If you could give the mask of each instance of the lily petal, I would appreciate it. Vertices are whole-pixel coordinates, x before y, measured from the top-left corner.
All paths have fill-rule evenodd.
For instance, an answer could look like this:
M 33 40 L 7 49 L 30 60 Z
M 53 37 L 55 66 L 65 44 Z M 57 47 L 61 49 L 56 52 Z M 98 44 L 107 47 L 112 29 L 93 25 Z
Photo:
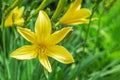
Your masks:
M 9 26 L 13 25 L 13 22 L 10 16 L 9 15 L 5 21 L 5 27 L 9 27 Z
M 35 31 L 39 42 L 42 43 L 43 43 L 43 40 L 44 42 L 49 35 L 50 37 L 51 29 L 51 24 L 50 20 L 48 16 L 44 11 L 40 11 L 39 14 L 39 15 L 36 21 L 35 26 Z
M 81 6 L 82 0 L 75 0 L 75 2 L 71 4 L 70 9 L 69 7 L 68 12 L 71 11 L 79 10 Z
M 60 22 L 60 23 L 65 24 L 72 25 L 70 24 L 78 24 L 83 22 L 78 22 L 79 21 L 81 20 L 79 19 L 84 19 L 90 16 L 91 14 L 90 10 L 83 8 L 70 14 L 71 15 L 73 14 L 73 16 L 66 15 L 66 16 L 61 19 Z M 75 22 L 77 21 L 77 23 Z
M 18 9 L 18 6 L 14 8 L 7 17 L 5 21 L 5 26 L 8 27 L 13 25 L 14 24 L 18 26 L 23 26 L 24 24 L 24 19 L 22 17 L 23 12 L 24 8 L 25 7 L 22 7 Z
M 67 11 L 60 20 L 59 22 L 63 24 L 65 23 L 63 22 L 65 22 L 72 19 L 72 17 L 74 17 L 78 10 L 80 10 L 81 5 L 82 1 L 83 0 L 74 0 L 76 1 L 72 3 Z M 77 18 L 76 16 L 75 18 Z M 72 15 L 74 16 L 71 16 Z M 78 16 L 78 15 L 77 14 L 77 16 Z
M 74 18 L 71 19 L 81 19 L 89 17 L 91 15 L 91 11 L 87 9 L 83 8 L 81 9 L 77 11 L 76 11 L 74 16 L 70 16 Z
M 72 28 L 70 27 L 66 27 L 68 28 L 64 28 L 60 30 L 55 32 L 49 37 L 47 41 L 48 41 L 48 44 L 56 44 L 58 43 L 65 38 L 66 35 L 71 31 L 72 31 Z M 53 43 L 51 43 L 51 42 L 52 42 Z
M 70 24 L 68 25 L 72 25 L 83 24 L 88 24 L 90 21 L 90 19 L 77 19 L 75 20 L 70 20 L 67 22 L 66 23 Z M 98 19 L 98 18 L 92 18 L 91 21 L 99 20 Z
M 89 20 L 85 19 L 77 19 L 75 20 L 70 20 L 66 22 L 68 25 L 75 25 L 80 24 L 89 23 Z
M 22 26 L 24 25 L 24 19 L 22 18 L 19 19 L 14 22 L 15 25 Z
M 47 55 L 55 59 L 60 62 L 67 64 L 74 62 L 74 60 L 72 56 L 64 47 L 56 45 L 56 46 L 49 47 L 48 50 Z
M 24 10 L 24 6 L 22 6 L 22 7 L 18 9 L 16 17 L 19 18 L 21 18 Z
M 35 33 L 34 33 L 30 30 L 26 28 L 17 27 L 18 32 L 28 41 L 32 43 L 36 43 L 36 42 L 35 38 L 36 39 Z
M 22 60 L 27 59 L 32 59 L 37 57 L 37 54 L 34 46 L 30 46 L 26 45 L 27 46 L 24 46 L 15 50 L 16 51 L 12 52 L 10 56 L 14 58 Z
M 40 53 L 38 57 L 39 57 L 39 60 L 42 65 L 50 72 L 52 72 L 51 66 L 47 56 L 46 55 L 42 55 L 42 53 Z
M 13 16 L 18 9 L 18 6 L 14 8 L 7 17 L 5 21 L 5 26 L 8 27 L 13 25 Z
M 75 25 L 79 24 L 88 23 L 88 21 L 84 22 L 83 20 L 85 20 L 85 18 L 89 17 L 91 14 L 90 10 L 86 9 L 87 8 L 82 8 L 80 9 L 82 1 L 83 0 L 75 0 L 75 2 L 71 4 L 71 5 L 67 11 L 59 21 L 58 23 L 63 24 L 71 25 Z M 71 15 L 72 15 L 72 16 L 71 17 Z M 81 21 L 81 19 L 82 19 L 82 20 Z

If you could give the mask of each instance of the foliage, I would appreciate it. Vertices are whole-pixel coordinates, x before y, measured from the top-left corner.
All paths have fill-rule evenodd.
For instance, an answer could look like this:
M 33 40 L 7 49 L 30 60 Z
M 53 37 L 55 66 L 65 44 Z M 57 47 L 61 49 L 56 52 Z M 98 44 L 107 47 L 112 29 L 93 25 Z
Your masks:
M 45 70 L 40 63 L 38 59 L 26 60 L 23 61 L 15 59 L 10 57 L 10 54 L 16 49 L 26 44 L 31 44 L 28 42 L 21 36 L 20 35 L 16 29 L 16 24 L 11 27 L 1 27 L 5 25 L 4 24 L 6 17 L 15 6 L 19 6 L 20 7 L 24 5 L 25 9 L 22 16 L 25 20 L 25 24 L 21 27 L 25 27 L 28 28 L 34 31 L 34 27 L 36 19 L 37 19 L 39 10 L 43 10 L 49 15 L 50 19 L 54 13 L 59 1 L 55 0 L 23 0 L 0 0 L 0 30 L 0 80 L 119 80 L 120 78 L 119 76 L 120 72 L 120 37 L 119 38 L 120 32 L 120 27 L 119 29 L 120 21 L 119 23 L 120 19 L 119 13 L 120 9 L 119 0 L 83 0 L 82 5 L 82 7 L 89 9 L 92 11 L 92 15 L 88 18 L 98 18 L 98 20 L 94 21 L 90 21 L 90 23 L 86 24 L 72 25 L 73 31 L 67 35 L 67 37 L 58 45 L 61 45 L 68 49 L 68 50 L 73 56 L 75 60 L 75 62 L 67 65 L 56 61 L 50 58 L 49 59 L 51 63 L 53 71 L 50 73 Z M 62 8 L 59 9 L 62 10 L 58 12 L 53 18 L 55 18 L 56 19 L 51 19 L 53 25 L 62 17 L 68 8 L 71 2 L 75 1 L 73 0 L 63 0 L 64 2 L 64 6 L 62 3 Z M 57 27 L 53 27 L 53 31 L 61 29 L 62 27 L 66 27 L 68 25 L 58 25 Z

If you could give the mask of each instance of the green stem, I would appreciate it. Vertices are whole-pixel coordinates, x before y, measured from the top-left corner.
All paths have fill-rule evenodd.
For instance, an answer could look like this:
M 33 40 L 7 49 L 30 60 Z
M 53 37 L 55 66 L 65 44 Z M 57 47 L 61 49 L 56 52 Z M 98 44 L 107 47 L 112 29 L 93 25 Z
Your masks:
M 93 48 L 93 53 L 95 53 L 99 39 L 100 32 L 101 24 L 101 20 L 103 15 L 106 10 L 107 9 L 109 8 L 103 8 L 103 10 L 99 17 L 98 26 L 98 28 L 96 40 L 94 50 Z M 114 0 L 112 4 L 110 1 L 111 4 L 109 5 L 111 5 L 115 4 L 113 3 L 117 1 L 115 0 L 115 1 Z M 103 5 L 104 5 L 105 1 L 104 0 Z M 109 7 L 110 9 L 110 6 Z M 103 6 L 103 7 L 104 7 L 104 6 Z
M 5 10 L 5 15 L 8 15 L 9 12 L 23 0 L 15 0 L 11 6 L 6 9 L 8 10 Z
M 21 76 L 20 75 L 21 72 L 20 67 L 21 67 L 21 63 L 19 62 L 17 74 L 17 80 L 20 80 Z
M 4 68 L 6 74 L 6 70 L 7 72 L 7 80 L 10 80 L 11 76 L 10 75 L 8 64 L 6 57 L 6 52 L 7 54 L 6 47 L 6 43 L 5 45 L 6 41 L 5 35 L 4 22 L 4 14 L 2 14 L 2 22 L 1 27 L 2 25 L 1 29 L 2 31 L 2 35 L 3 47 L 3 55 L 5 70 Z M 6 79 L 6 76 L 5 77 Z
M 54 27 L 55 28 L 61 23 L 57 22 Z
M 51 19 L 52 20 L 56 19 L 64 8 L 64 7 L 66 0 L 59 0 L 57 7 Z
M 97 46 L 99 39 L 100 30 L 101 26 L 101 19 L 104 12 L 104 10 L 99 17 L 98 26 L 97 34 L 95 42 L 95 47 L 94 45 L 93 53 L 97 52 L 96 51 Z
M 91 23 L 93 15 L 95 11 L 100 3 L 101 2 L 97 2 L 94 7 L 93 7 L 91 16 L 90 17 L 90 21 L 88 25 L 88 27 L 86 33 L 85 39 L 83 47 L 83 52 L 85 52 L 86 45 L 89 33 Z
M 32 73 L 33 68 L 32 67 L 32 62 L 30 61 L 28 62 L 27 63 L 27 79 L 30 80 Z
M 45 80 L 48 80 L 48 70 L 47 72 L 44 68 L 44 74 Z
M 29 66 L 29 62 L 26 62 L 27 66 L 27 71 L 26 69 L 27 73 L 26 71 L 27 77 L 27 79 L 30 80 L 29 72 L 30 74 L 29 68 L 30 64 Z
M 93 14 L 93 13 L 92 11 L 92 16 L 91 14 L 89 25 L 88 23 L 86 34 L 84 43 L 83 48 L 83 52 L 85 52 L 86 45 L 89 33 L 91 21 Z
M 31 18 L 37 14 L 38 14 L 39 11 L 43 9 L 49 4 L 51 3 L 51 0 L 43 0 L 43 1 L 35 11 L 31 16 L 27 18 L 26 23 L 28 23 L 31 19 Z

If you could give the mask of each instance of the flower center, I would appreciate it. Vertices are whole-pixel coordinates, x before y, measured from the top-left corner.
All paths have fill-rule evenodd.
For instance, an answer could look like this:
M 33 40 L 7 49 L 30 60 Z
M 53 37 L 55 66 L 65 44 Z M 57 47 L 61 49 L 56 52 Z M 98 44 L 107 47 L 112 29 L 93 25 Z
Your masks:
M 38 52 L 39 54 L 43 54 L 44 55 L 46 51 L 46 46 L 40 44 L 36 47 L 38 48 Z

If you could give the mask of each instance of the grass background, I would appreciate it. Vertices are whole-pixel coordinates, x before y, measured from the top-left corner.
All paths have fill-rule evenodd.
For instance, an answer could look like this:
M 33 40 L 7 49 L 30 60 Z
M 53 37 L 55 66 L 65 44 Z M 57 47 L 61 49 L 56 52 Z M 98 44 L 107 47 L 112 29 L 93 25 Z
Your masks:
M 82 7 L 87 8 L 91 10 L 93 14 L 91 17 L 97 17 L 98 19 L 97 21 L 93 21 L 88 24 L 84 24 L 75 26 L 73 26 L 73 32 L 70 33 L 60 44 L 67 48 L 71 53 L 76 61 L 72 64 L 67 65 L 56 61 L 53 59 L 49 58 L 52 66 L 52 73 L 49 73 L 42 67 L 37 58 L 32 60 L 26 60 L 22 61 L 14 59 L 9 56 L 15 49 L 29 43 L 21 36 L 19 34 L 16 30 L 16 26 L 8 27 L 10 28 L 5 28 L 0 30 L 0 80 L 120 80 L 120 27 L 120 5 L 119 0 L 83 0 L 82 5 Z M 23 17 L 27 20 L 29 16 L 31 16 L 39 6 L 41 4 L 42 0 L 24 0 L 16 4 L 19 6 L 25 6 L 25 9 Z M 3 26 L 5 14 L 4 16 L 4 10 L 6 10 L 13 4 L 14 0 L 0 0 L 0 23 L 2 27 L 2 24 Z M 51 18 L 59 1 L 56 0 L 48 0 L 49 4 L 42 9 L 46 11 Z M 33 30 L 34 26 L 37 16 L 37 12 L 31 19 L 30 21 L 26 22 L 24 27 L 25 27 L 29 28 Z M 62 9 L 62 13 L 60 14 L 59 15 L 57 19 L 53 20 L 53 24 L 62 16 L 67 9 L 69 5 L 72 1 L 71 0 L 67 0 L 66 3 Z

